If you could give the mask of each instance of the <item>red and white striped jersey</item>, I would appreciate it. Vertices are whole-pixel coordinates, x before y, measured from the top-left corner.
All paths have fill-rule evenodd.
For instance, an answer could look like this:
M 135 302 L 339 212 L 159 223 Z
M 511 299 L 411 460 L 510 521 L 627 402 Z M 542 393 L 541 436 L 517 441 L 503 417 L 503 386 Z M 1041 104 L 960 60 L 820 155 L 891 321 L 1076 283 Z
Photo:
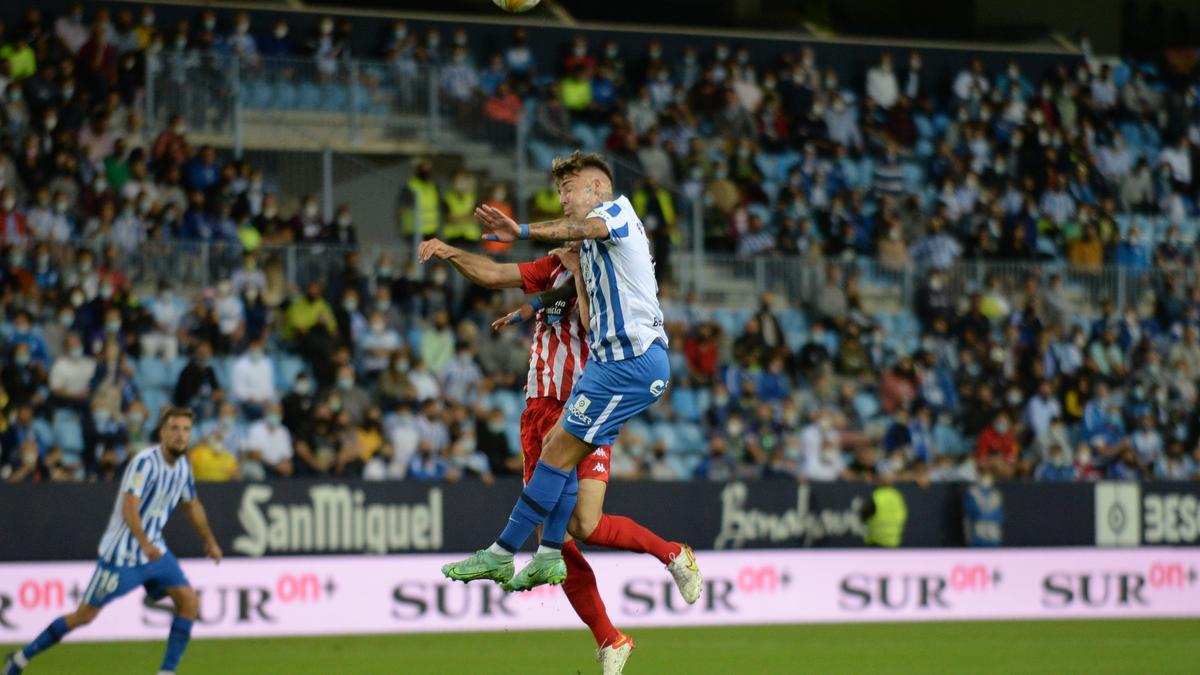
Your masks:
M 544 310 L 538 310 L 534 325 L 526 390 L 527 399 L 545 397 L 554 398 L 565 403 L 570 396 L 571 390 L 580 377 L 588 355 L 586 329 L 581 322 L 577 306 L 573 302 L 563 318 L 551 326 L 543 322 Z M 570 274 L 554 256 L 546 256 L 538 260 L 519 264 L 525 294 L 538 294 L 564 283 L 574 283 L 570 278 Z

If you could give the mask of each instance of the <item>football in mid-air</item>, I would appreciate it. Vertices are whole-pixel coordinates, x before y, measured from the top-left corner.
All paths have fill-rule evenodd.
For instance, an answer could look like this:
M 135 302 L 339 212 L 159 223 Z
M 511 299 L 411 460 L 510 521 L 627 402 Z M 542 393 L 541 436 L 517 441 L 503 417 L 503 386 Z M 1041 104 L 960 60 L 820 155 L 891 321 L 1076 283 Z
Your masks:
M 530 10 L 537 6 L 541 0 L 493 0 L 493 4 L 507 12 L 520 13 L 525 12 Z

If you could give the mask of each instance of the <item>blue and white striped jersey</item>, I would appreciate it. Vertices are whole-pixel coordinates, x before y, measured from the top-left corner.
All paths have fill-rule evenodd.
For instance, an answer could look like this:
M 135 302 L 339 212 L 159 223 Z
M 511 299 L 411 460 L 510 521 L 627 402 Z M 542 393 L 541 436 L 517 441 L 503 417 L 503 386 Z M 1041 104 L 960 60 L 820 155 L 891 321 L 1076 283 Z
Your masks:
M 149 541 L 165 553 L 168 549 L 163 538 L 163 530 L 173 510 L 180 500 L 189 501 L 195 499 L 195 486 L 190 464 L 186 456 L 180 457 L 173 465 L 168 465 L 159 446 L 153 446 L 138 453 L 127 466 L 109 524 L 99 546 L 99 559 L 111 565 L 121 567 L 143 565 L 150 563 L 122 518 L 122 505 L 125 494 L 130 493 L 139 497 L 139 513 L 144 531 Z
M 616 361 L 641 356 L 657 339 L 667 346 L 667 337 L 663 327 L 663 315 L 657 297 L 658 290 L 649 243 L 642 223 L 626 196 L 620 196 L 613 200 L 601 203 L 588 214 L 587 218 L 600 218 L 608 226 L 609 236 L 605 239 L 583 241 L 580 255 L 590 306 L 589 342 L 590 358 L 602 361 Z

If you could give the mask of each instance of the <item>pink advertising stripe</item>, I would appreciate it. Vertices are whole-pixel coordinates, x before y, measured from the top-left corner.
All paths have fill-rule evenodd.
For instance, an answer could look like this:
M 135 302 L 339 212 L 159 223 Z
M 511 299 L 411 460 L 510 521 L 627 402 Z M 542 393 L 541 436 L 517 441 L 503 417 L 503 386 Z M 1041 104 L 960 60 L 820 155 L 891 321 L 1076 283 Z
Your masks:
M 589 555 L 612 620 L 623 627 L 951 620 L 1146 617 L 1200 617 L 1200 550 L 1176 548 L 1078 549 L 846 551 L 777 550 L 700 552 L 697 557 L 705 578 L 705 590 L 696 606 L 687 606 L 659 564 L 648 557 L 617 553 Z M 506 596 L 493 584 L 452 584 L 442 578 L 438 567 L 455 554 L 383 557 L 291 557 L 226 560 L 218 567 L 204 560 L 183 560 L 186 573 L 200 593 L 202 619 L 194 629 L 197 638 L 578 628 L 578 620 L 557 587 Z M 15 643 L 31 639 L 56 617 L 75 606 L 74 593 L 84 593 L 94 568 L 92 563 L 0 563 L 0 593 L 11 602 L 0 624 L 0 642 Z M 143 608 L 141 589 L 110 604 L 97 622 L 71 635 L 71 640 L 164 639 L 171 613 Z

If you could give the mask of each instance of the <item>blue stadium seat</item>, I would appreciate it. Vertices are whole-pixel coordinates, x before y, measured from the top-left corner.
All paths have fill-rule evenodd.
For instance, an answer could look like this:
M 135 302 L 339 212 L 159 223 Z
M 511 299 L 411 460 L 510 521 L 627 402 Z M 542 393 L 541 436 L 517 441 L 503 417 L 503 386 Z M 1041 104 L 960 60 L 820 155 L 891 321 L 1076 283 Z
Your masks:
M 306 82 L 299 85 L 295 102 L 294 107 L 301 110 L 314 110 L 319 108 L 321 103 L 321 88 L 314 83 Z
M 755 165 L 764 177 L 769 180 L 777 175 L 777 168 L 780 161 L 780 157 L 777 153 L 760 152 L 755 157 Z
M 878 415 L 881 409 L 880 403 L 877 398 L 872 392 L 865 390 L 861 390 L 854 396 L 853 403 L 855 411 L 859 418 L 865 421 L 869 421 Z
M 919 139 L 924 140 L 931 139 L 934 135 L 934 129 L 933 124 L 929 117 L 923 114 L 919 114 L 913 116 L 913 121 L 918 133 Z
M 686 420 L 694 422 L 699 421 L 701 414 L 697 392 L 696 388 L 688 387 L 681 387 L 674 390 L 671 395 L 670 401 L 672 409 L 680 419 Z
M 914 162 L 903 162 L 901 165 L 905 186 L 905 190 L 909 192 L 919 192 L 925 181 L 924 170 L 920 165 Z
M 704 454 L 707 449 L 707 441 L 704 432 L 698 424 L 690 423 L 680 423 L 675 425 L 675 452 L 682 454 Z
M 947 425 L 937 424 L 933 430 L 933 436 L 934 444 L 942 455 L 960 456 L 969 452 L 969 448 L 966 441 L 958 430 L 952 425 Z
M 147 356 L 139 359 L 135 367 L 134 379 L 139 390 L 144 391 L 152 389 L 166 389 L 174 386 L 174 381 L 171 377 L 169 364 L 159 358 Z
M 172 389 L 176 385 L 181 374 L 187 365 L 188 361 L 182 357 L 178 357 L 169 363 L 169 382 Z
M 678 446 L 678 439 L 673 425 L 659 422 L 652 425 L 649 441 L 651 445 L 661 442 L 665 444 L 668 453 L 674 453 Z
M 737 318 L 734 312 L 727 308 L 715 308 L 712 313 L 712 320 L 721 326 L 725 334 L 730 335 L 736 335 L 740 333 L 742 326 L 737 322 Z
M 750 309 L 740 309 L 734 311 L 733 317 L 735 322 L 736 329 L 734 334 L 740 334 L 745 326 L 748 319 L 754 314 L 754 310 Z
M 652 442 L 650 426 L 645 421 L 639 418 L 632 418 L 625 426 L 629 433 L 639 436 L 648 444 Z
M 230 373 L 233 361 L 233 357 L 226 356 L 213 358 L 211 362 L 218 383 L 223 390 L 228 391 L 231 385 Z
M 322 110 L 340 112 L 349 110 L 349 92 L 347 88 L 339 84 L 328 84 L 320 87 L 320 101 L 317 107 Z
M 53 433 L 56 444 L 62 449 L 64 453 L 77 456 L 81 454 L 84 448 L 84 441 L 81 420 L 76 413 L 64 409 L 60 409 L 54 412 L 52 420 Z
M 295 85 L 289 82 L 277 82 L 274 86 L 271 95 L 271 107 L 275 109 L 286 110 L 291 110 L 298 107 L 299 92 L 299 88 Z
M 34 435 L 43 446 L 48 446 L 55 443 L 55 435 L 54 430 L 50 423 L 40 417 L 35 419 L 32 426 Z
M 148 412 L 148 416 L 152 419 L 156 419 L 163 408 L 170 404 L 171 400 L 171 394 L 163 390 L 155 389 L 143 389 L 141 392 L 141 400 Z
M 267 109 L 272 108 L 275 89 L 268 81 L 258 80 L 247 85 L 244 90 L 244 103 L 247 108 L 256 109 Z
M 294 355 L 283 353 L 279 353 L 273 359 L 276 389 L 282 392 L 290 392 L 294 381 L 301 372 L 305 372 L 306 367 L 302 359 Z

